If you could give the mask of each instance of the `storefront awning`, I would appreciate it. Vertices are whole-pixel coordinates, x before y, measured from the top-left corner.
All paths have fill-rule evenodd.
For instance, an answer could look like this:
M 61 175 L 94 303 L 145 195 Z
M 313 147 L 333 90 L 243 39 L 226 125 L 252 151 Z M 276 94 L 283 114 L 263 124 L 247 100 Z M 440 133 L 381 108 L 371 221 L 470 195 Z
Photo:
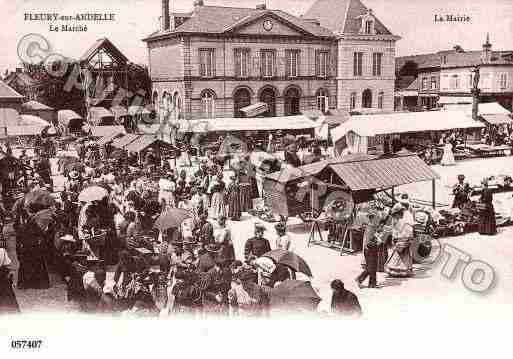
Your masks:
M 480 116 L 484 119 L 483 120 L 492 125 L 511 124 L 513 124 L 513 120 L 509 115 L 503 114 L 486 114 Z
M 438 103 L 442 105 L 445 104 L 472 104 L 474 98 L 470 97 L 459 97 L 445 96 L 441 96 L 439 99 Z
M 185 119 L 180 121 L 180 132 L 226 132 L 249 131 L 262 131 L 285 130 L 290 130 L 313 129 L 319 127 L 319 123 L 301 115 L 295 116 L 271 117 L 249 118 L 225 118 L 203 119 L 186 121 Z
M 125 128 L 122 126 L 93 126 L 91 129 L 91 136 L 96 137 L 101 137 L 108 136 L 112 134 L 126 134 Z
M 268 111 L 268 107 L 267 103 L 262 102 L 258 102 L 258 103 L 253 104 L 240 109 L 240 111 L 244 113 L 247 117 L 253 117 L 264 113 Z
M 412 90 L 402 90 L 400 91 L 395 91 L 394 97 L 417 97 L 418 95 L 418 91 Z
M 413 112 L 384 114 L 366 115 L 351 116 L 351 119 L 333 130 L 332 135 L 333 140 L 337 141 L 346 135 L 350 131 L 354 132 L 360 136 L 374 136 L 378 135 L 408 133 L 431 131 L 443 131 L 453 129 L 478 128 L 485 126 L 480 122 L 475 121 L 462 111 L 450 111 L 435 111 Z

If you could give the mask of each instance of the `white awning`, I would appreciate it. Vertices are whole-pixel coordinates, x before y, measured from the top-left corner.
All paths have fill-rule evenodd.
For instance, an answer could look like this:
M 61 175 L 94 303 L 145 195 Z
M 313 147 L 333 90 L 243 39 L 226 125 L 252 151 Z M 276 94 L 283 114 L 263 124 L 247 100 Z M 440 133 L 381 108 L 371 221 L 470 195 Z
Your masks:
M 332 134 L 334 141 L 337 141 L 351 131 L 356 133 L 361 136 L 372 136 L 390 134 L 395 134 L 413 132 L 436 131 L 443 131 L 453 129 L 476 128 L 485 127 L 481 122 L 472 120 L 472 118 L 461 111 L 426 111 L 424 112 L 412 112 L 385 114 L 365 115 L 351 116 L 350 120 L 342 124 L 333 130 Z
M 268 107 L 267 103 L 262 102 L 258 102 L 258 103 L 253 104 L 240 109 L 240 111 L 244 113 L 248 117 L 253 117 L 261 114 L 267 112 L 269 107 Z
M 19 125 L 32 125 L 49 126 L 50 124 L 49 122 L 37 116 L 32 115 L 28 115 L 22 114 L 21 117 L 22 121 Z
M 444 104 L 472 104 L 474 98 L 470 97 L 460 97 L 444 96 L 440 96 L 438 103 L 443 105 Z
M 403 90 L 399 91 L 396 91 L 395 93 L 395 97 L 414 97 L 418 96 L 418 91 L 414 90 Z
M 478 103 L 478 113 L 480 116 L 487 115 L 509 115 L 512 113 L 495 101 L 490 103 Z M 457 110 L 465 113 L 470 116 L 472 115 L 472 104 L 462 104 L 458 105 L 451 105 L 446 107 L 447 110 L 453 111 Z
M 180 120 L 180 131 L 185 132 L 225 132 L 248 131 L 259 131 L 288 130 L 311 129 L 317 128 L 320 124 L 302 115 L 295 116 L 273 117 L 249 118 L 221 118 L 192 120 L 188 121 L 184 120 Z

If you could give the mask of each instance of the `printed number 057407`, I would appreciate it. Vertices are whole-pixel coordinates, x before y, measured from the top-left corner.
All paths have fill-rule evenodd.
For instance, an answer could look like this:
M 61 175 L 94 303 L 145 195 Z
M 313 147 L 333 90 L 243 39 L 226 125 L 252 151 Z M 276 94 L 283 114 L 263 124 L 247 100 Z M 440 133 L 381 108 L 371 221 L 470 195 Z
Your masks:
M 42 344 L 42 340 L 15 340 L 11 341 L 11 348 L 14 349 L 37 349 L 41 348 Z

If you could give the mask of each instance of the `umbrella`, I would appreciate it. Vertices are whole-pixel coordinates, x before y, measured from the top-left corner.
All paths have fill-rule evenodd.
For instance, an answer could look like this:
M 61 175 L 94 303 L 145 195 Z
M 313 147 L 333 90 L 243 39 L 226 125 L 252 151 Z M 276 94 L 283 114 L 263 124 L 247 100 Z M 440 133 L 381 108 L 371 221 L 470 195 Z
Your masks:
M 266 257 L 271 258 L 275 263 L 284 265 L 294 270 L 294 271 L 303 273 L 310 277 L 313 276 L 311 272 L 310 268 L 303 258 L 292 252 L 281 249 L 276 249 L 271 251 L 264 254 L 263 256 Z
M 31 209 L 32 212 L 40 210 L 49 208 L 54 206 L 56 202 L 54 197 L 51 194 L 51 193 L 45 190 L 38 189 L 30 192 L 25 195 L 25 206 Z
M 314 290 L 309 281 L 287 280 L 280 284 L 271 291 L 271 305 L 306 303 L 316 306 L 320 303 L 321 299 L 315 290 Z
M 84 202 L 86 202 L 99 201 L 108 196 L 108 192 L 105 188 L 95 185 L 94 186 L 88 187 L 83 190 L 82 191 L 79 195 L 79 201 Z
M 54 209 L 49 208 L 40 211 L 35 214 L 32 218 L 32 220 L 42 229 L 40 230 L 46 231 L 51 223 L 54 222 L 55 218 L 55 213 Z
M 186 210 L 182 209 L 169 209 L 158 217 L 154 224 L 153 228 L 157 229 L 161 231 L 164 231 L 170 228 L 179 228 L 183 221 L 189 218 L 192 218 L 191 214 Z

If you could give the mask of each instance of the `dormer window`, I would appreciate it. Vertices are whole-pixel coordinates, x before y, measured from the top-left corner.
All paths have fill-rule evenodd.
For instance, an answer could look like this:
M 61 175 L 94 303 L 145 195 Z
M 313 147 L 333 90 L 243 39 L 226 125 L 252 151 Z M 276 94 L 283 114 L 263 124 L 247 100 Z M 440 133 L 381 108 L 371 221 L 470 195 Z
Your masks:
M 360 16 L 361 20 L 361 26 L 360 33 L 371 35 L 373 35 L 376 33 L 375 30 L 375 19 L 372 13 L 372 9 L 368 9 L 366 14 Z
M 366 20 L 365 23 L 365 34 L 372 34 L 373 32 L 373 21 L 371 20 Z

